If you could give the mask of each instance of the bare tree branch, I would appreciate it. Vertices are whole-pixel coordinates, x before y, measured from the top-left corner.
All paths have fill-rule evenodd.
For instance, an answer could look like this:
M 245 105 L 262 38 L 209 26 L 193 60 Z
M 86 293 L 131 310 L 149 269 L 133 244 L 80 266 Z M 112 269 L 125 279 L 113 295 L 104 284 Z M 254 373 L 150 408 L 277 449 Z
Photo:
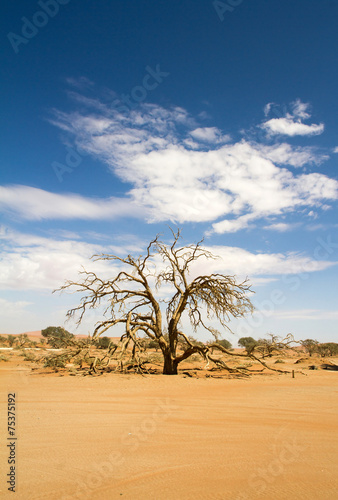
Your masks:
M 223 274 L 215 274 L 198 276 L 191 280 L 188 275 L 191 265 L 199 259 L 216 259 L 214 255 L 201 247 L 203 240 L 195 244 L 179 247 L 180 231 L 171 230 L 173 239 L 170 245 L 164 244 L 157 235 L 148 245 L 145 255 L 121 257 L 116 255 L 102 254 L 93 256 L 94 261 L 116 262 L 121 268 L 115 276 L 107 280 L 100 279 L 94 272 L 82 270 L 78 281 L 67 281 L 58 291 L 70 289 L 84 294 L 79 305 L 66 313 L 68 318 L 77 317 L 77 324 L 80 324 L 87 310 L 97 308 L 104 304 L 104 319 L 98 323 L 93 333 L 93 339 L 117 325 L 124 325 L 125 331 L 121 338 L 120 355 L 120 369 L 128 346 L 131 342 L 133 359 L 142 364 L 138 356 L 143 348 L 139 338 L 140 332 L 158 343 L 164 358 L 163 374 L 175 374 L 179 363 L 196 353 L 207 359 L 208 347 L 192 343 L 179 328 L 185 313 L 194 331 L 200 327 L 212 332 L 211 326 L 207 322 L 216 320 L 225 328 L 230 329 L 228 323 L 232 317 L 238 318 L 253 311 L 253 307 L 247 295 L 252 290 L 247 280 L 238 284 L 235 277 Z M 166 313 L 163 318 L 161 306 L 162 301 L 157 298 L 156 294 L 162 285 L 174 286 L 174 293 L 166 302 Z M 184 338 L 186 343 L 183 353 L 177 354 L 178 337 Z M 156 271 L 156 263 L 159 257 L 163 261 L 163 269 Z M 96 369 L 96 361 L 92 369 Z

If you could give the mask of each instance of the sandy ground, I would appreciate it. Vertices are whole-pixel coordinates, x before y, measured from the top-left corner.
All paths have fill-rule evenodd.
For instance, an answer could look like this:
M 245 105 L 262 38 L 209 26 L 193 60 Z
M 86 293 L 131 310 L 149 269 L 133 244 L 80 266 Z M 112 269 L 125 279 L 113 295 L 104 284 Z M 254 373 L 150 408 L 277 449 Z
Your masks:
M 1 404 L 0 497 L 30 500 L 110 499 L 141 500 L 254 500 L 258 499 L 277 500 L 336 500 L 338 496 L 338 465 L 337 412 L 338 372 L 302 370 L 306 375 L 297 372 L 293 380 L 290 375 L 256 375 L 249 379 L 217 379 L 172 377 L 155 375 L 150 376 L 105 374 L 97 377 L 78 377 L 32 372 L 28 364 L 17 365 L 0 363 Z M 15 392 L 17 401 L 16 482 L 16 495 L 7 491 L 6 475 L 9 471 L 7 440 L 7 392 Z

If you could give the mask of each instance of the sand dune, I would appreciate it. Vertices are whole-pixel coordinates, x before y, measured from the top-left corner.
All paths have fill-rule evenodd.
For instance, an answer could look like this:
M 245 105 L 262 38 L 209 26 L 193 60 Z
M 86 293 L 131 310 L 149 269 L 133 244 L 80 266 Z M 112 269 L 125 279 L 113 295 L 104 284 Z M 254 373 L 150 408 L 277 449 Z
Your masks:
M 33 339 L 33 340 L 37 338 L 43 338 L 43 336 L 41 334 L 41 330 L 36 331 L 24 332 L 17 334 L 12 334 L 16 336 L 19 335 L 25 335 L 25 333 L 28 337 Z M 80 339 L 83 338 L 87 338 L 87 335 L 79 335 L 75 334 L 76 338 Z M 120 337 L 110 337 L 112 341 L 117 342 L 119 341 Z M 1 333 L 0 332 L 0 336 L 6 336 L 9 334 Z

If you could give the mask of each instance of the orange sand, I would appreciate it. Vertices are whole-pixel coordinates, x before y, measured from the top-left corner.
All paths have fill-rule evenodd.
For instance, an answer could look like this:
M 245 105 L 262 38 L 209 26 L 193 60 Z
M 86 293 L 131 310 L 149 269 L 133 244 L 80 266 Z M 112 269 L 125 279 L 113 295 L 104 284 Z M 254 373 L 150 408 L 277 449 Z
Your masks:
M 94 378 L 31 372 L 29 362 L 19 366 L 2 362 L 0 366 L 1 388 L 1 432 L 4 437 L 0 452 L 0 497 L 27 500 L 114 499 L 135 500 L 332 500 L 338 499 L 337 434 L 337 410 L 338 372 L 302 370 L 306 376 L 297 372 L 295 380 L 289 375 L 256 375 L 249 379 L 225 379 L 185 378 L 181 376 L 150 376 L 105 374 Z M 8 471 L 6 445 L 6 410 L 7 392 L 15 392 L 17 400 L 17 491 L 15 495 L 7 491 L 5 475 Z

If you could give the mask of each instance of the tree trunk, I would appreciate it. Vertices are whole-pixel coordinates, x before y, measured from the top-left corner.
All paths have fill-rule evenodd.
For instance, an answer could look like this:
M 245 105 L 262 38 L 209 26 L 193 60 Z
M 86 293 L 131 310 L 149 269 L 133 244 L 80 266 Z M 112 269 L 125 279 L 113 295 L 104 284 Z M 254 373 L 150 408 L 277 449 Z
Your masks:
M 172 332 L 172 324 L 173 320 L 171 320 L 169 325 L 168 332 L 168 343 L 166 347 L 162 351 L 164 359 L 163 374 L 170 375 L 176 375 L 177 373 L 178 362 L 176 360 L 177 335 L 177 332 Z
M 163 374 L 168 375 L 176 375 L 177 373 L 177 368 L 178 364 L 172 356 L 170 352 L 167 352 L 162 355 L 164 355 L 164 359 Z

